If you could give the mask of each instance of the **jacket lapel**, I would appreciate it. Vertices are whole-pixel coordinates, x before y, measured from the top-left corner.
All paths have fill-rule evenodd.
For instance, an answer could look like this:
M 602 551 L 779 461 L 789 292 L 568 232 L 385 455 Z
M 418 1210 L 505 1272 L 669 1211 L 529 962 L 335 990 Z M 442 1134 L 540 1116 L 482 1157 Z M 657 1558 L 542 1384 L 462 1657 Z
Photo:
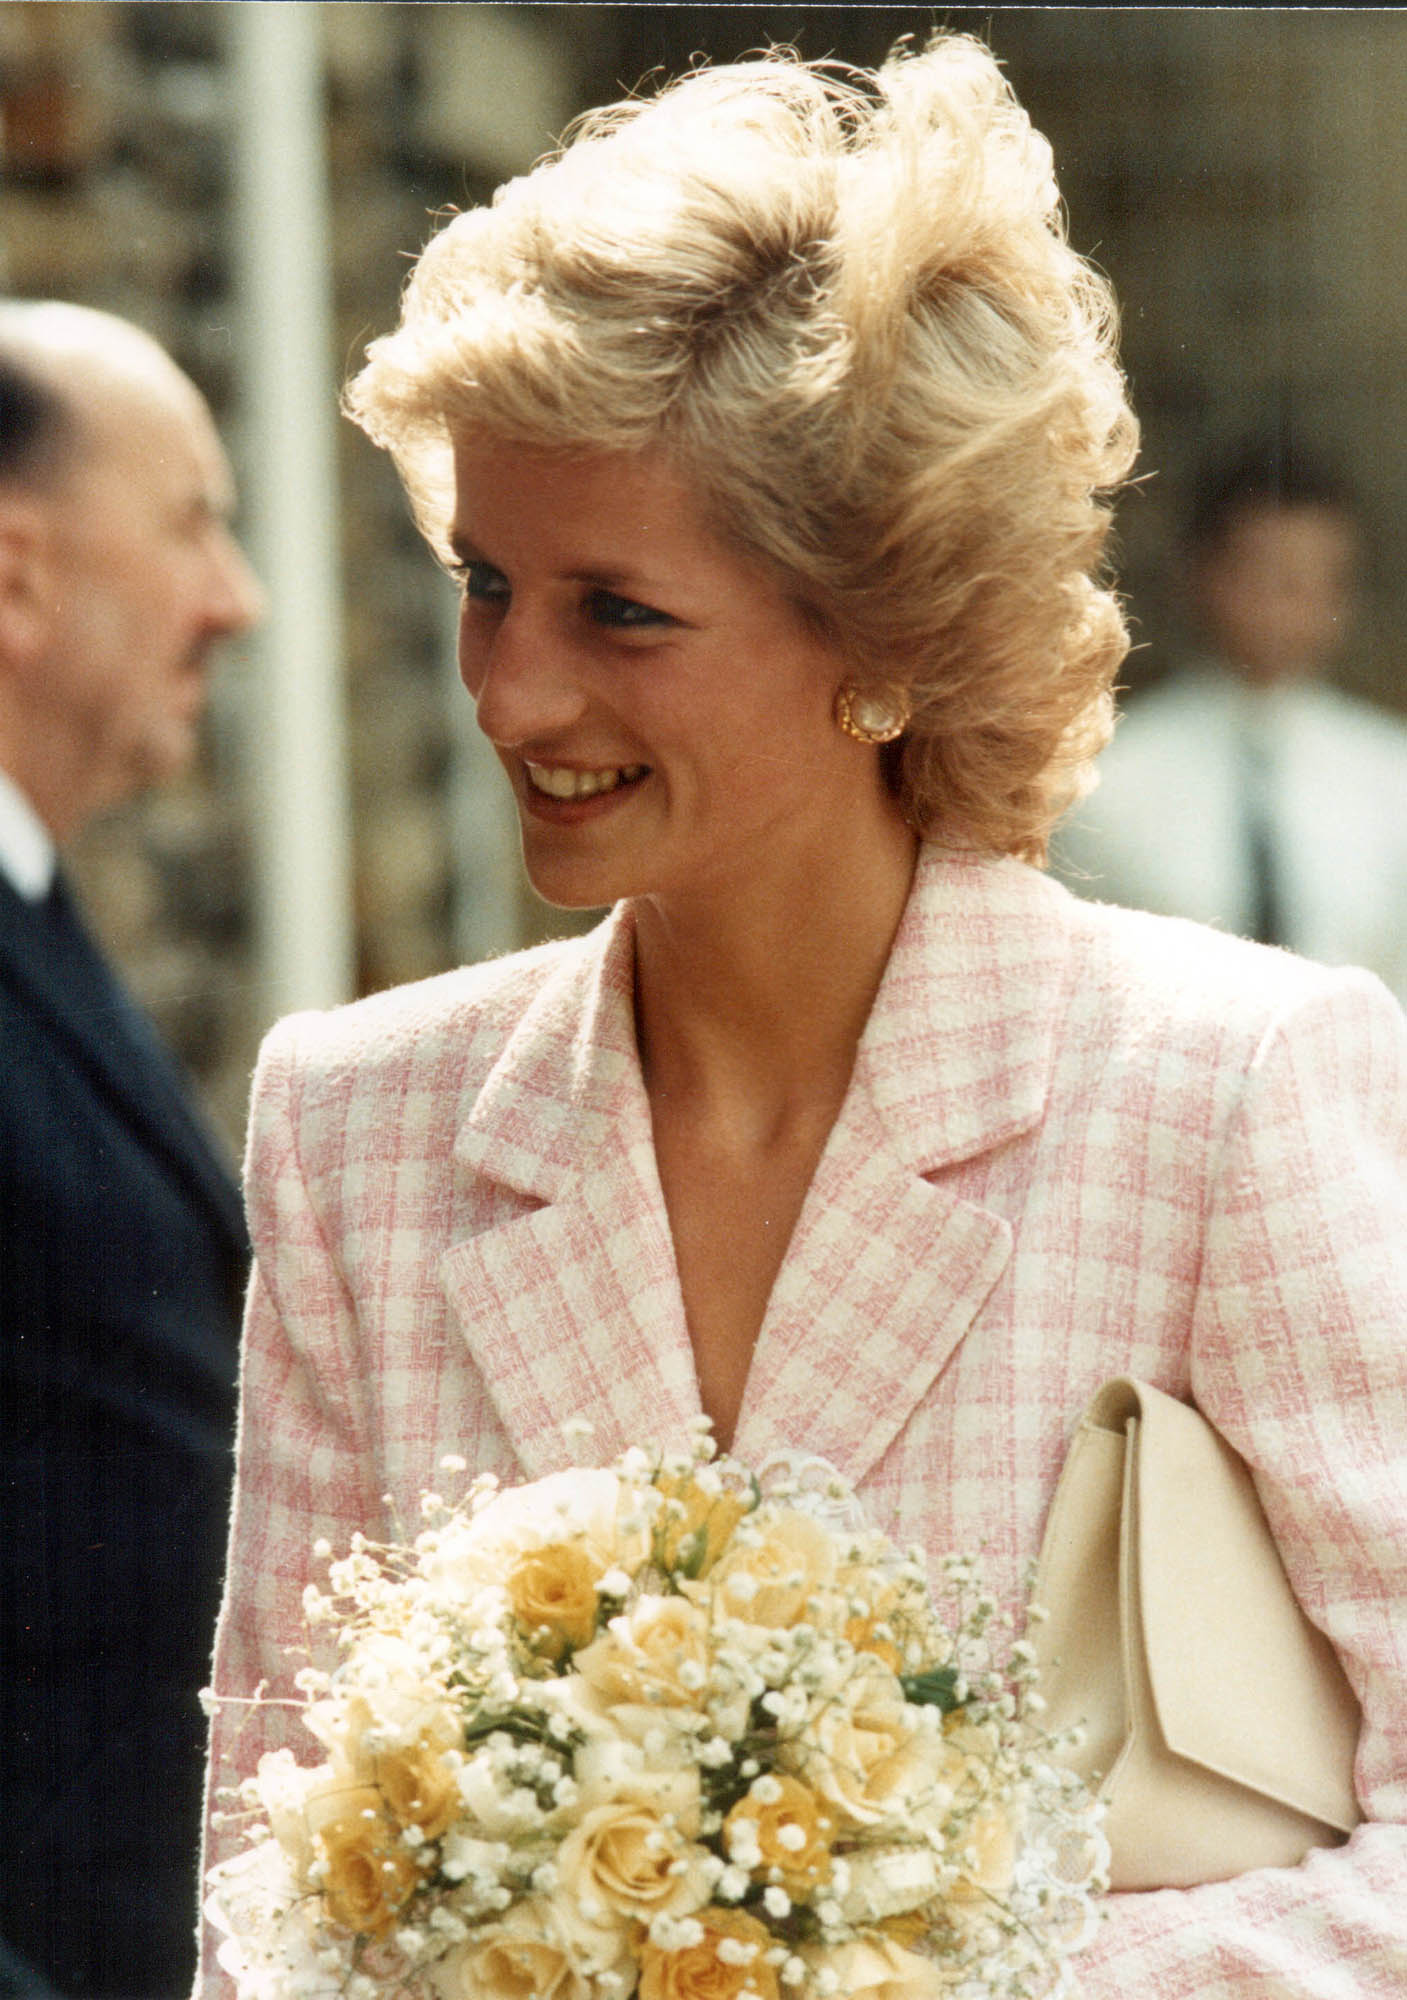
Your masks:
M 744 1399 L 734 1448 L 752 1463 L 787 1447 L 820 1453 L 857 1484 L 881 1458 L 970 1327 L 1011 1256 L 1011 1222 L 945 1185 L 948 1170 L 1034 1127 L 1044 1107 L 1067 952 L 1064 927 L 1051 910 L 1061 891 L 1023 865 L 949 857 L 926 848 L 846 1096 L 765 1315 Z M 580 1415 L 595 1425 L 595 1454 L 604 1458 L 632 1444 L 676 1441 L 701 1407 L 633 1032 L 633 926 L 622 908 L 552 975 L 513 1033 L 460 1130 L 455 1161 L 482 1197 L 485 1180 L 503 1192 L 502 1219 L 455 1244 L 442 1260 L 441 1279 L 493 1403 L 529 1478 L 565 1463 L 562 1421 Z
M 1052 915 L 1053 885 L 1021 864 L 954 858 L 928 848 L 861 1045 L 849 1091 L 808 1198 L 759 1338 L 737 1433 L 736 1451 L 751 1463 L 790 1447 L 818 1453 L 857 1484 L 873 1469 L 943 1369 L 1007 1265 L 1014 1240 L 1010 1220 L 954 1192 L 947 1171 L 1034 1127 L 1045 1105 L 1066 953 L 1064 928 Z
M 188 1193 L 202 1197 L 228 1240 L 244 1249 L 246 1245 L 242 1203 L 233 1175 L 221 1162 L 215 1143 L 202 1128 L 174 1061 L 92 943 L 94 978 L 105 982 L 98 993 L 75 993 L 49 957 L 43 920 L 0 873 L 0 958 L 25 1004 L 46 1019 L 58 1042 L 66 1047 L 74 1065 L 148 1147 L 168 1163 Z
M 701 1408 L 668 1224 L 654 1159 L 648 1106 L 635 1047 L 633 1016 L 633 925 L 623 907 L 547 983 L 509 1041 L 458 1133 L 456 1168 L 477 1182 L 490 1181 L 513 1198 L 502 1221 L 453 1245 L 441 1262 L 441 1281 L 495 1408 L 528 1478 L 559 1468 L 568 1458 L 560 1426 L 569 1418 L 584 1418 L 594 1426 L 593 1455 L 605 1459 L 633 1444 L 676 1442 Z

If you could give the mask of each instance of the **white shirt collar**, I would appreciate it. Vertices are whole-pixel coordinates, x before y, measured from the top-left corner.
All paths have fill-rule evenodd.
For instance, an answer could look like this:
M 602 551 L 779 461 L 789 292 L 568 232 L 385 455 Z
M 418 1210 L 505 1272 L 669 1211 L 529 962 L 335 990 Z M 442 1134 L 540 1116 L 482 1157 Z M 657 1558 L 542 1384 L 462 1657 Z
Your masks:
M 20 896 L 33 903 L 46 896 L 52 884 L 57 864 L 55 845 L 46 827 L 26 796 L 4 771 L 0 769 L 0 870 Z

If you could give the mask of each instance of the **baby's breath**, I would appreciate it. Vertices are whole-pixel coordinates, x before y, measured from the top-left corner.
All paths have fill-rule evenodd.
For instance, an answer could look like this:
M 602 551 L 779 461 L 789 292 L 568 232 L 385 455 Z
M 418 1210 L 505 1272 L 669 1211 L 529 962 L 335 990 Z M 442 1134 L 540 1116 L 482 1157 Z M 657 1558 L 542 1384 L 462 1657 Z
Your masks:
M 303 1592 L 308 1627 L 334 1641 L 335 1665 L 303 1665 L 288 1696 L 260 1689 L 242 1705 L 301 1709 L 321 1764 L 270 1752 L 216 1815 L 242 1851 L 212 1871 L 212 1909 L 240 2000 L 426 2000 L 469 1977 L 442 1962 L 497 1938 L 536 1952 L 534 1976 L 596 2000 L 630 2000 L 645 1953 L 704 1953 L 750 1990 L 764 1970 L 789 2000 L 844 1993 L 847 1950 L 927 1954 L 940 1984 L 975 2000 L 1012 2000 L 1058 1991 L 1070 1942 L 1087 1930 L 1105 1859 L 1096 1816 L 1041 1729 L 1036 1655 L 966 1554 L 937 1565 L 955 1614 L 943 1625 L 929 1596 L 927 1563 L 864 1526 L 842 1481 L 814 1461 L 763 1486 L 695 1424 L 684 1451 L 629 1450 L 612 1465 L 507 1489 L 451 1452 L 437 1462 L 445 1490 L 423 1495 L 416 1539 L 314 1546 L 327 1581 Z M 1085 1881 L 1073 1887 L 1042 1872 L 1043 1828 L 1089 1854 Z M 581 1424 L 563 1427 L 573 1447 L 590 1435 Z

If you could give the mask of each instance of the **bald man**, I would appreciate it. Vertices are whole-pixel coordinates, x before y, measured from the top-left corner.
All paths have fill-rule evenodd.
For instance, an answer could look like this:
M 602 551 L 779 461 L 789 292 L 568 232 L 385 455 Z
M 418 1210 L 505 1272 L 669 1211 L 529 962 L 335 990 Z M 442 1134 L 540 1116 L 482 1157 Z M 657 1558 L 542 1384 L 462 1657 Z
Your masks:
M 232 478 L 203 398 L 159 346 L 128 323 L 71 305 L 0 303 L 0 1825 L 0 1993 L 82 2000 L 174 2000 L 191 1981 L 203 1733 L 198 1694 L 205 1677 L 223 1553 L 232 1439 L 238 1318 L 248 1253 L 237 1192 L 190 1103 L 181 1077 L 84 929 L 58 867 L 57 849 L 96 813 L 180 772 L 193 754 L 214 648 L 258 617 L 260 592 L 229 529 Z

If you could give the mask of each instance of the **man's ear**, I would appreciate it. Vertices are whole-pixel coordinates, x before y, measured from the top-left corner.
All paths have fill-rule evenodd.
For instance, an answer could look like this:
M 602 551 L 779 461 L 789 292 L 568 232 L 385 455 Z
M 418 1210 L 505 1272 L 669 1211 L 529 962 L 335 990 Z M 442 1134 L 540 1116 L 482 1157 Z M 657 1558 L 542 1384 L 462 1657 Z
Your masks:
M 49 637 L 55 599 L 52 581 L 52 528 L 46 503 L 30 494 L 0 486 L 0 665 L 29 659 L 42 649 Z

